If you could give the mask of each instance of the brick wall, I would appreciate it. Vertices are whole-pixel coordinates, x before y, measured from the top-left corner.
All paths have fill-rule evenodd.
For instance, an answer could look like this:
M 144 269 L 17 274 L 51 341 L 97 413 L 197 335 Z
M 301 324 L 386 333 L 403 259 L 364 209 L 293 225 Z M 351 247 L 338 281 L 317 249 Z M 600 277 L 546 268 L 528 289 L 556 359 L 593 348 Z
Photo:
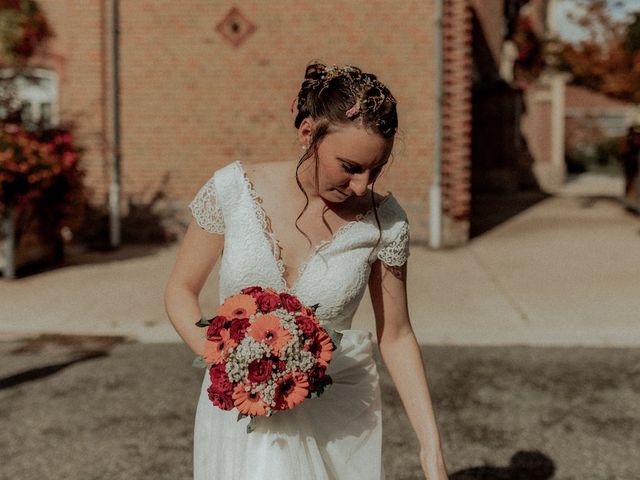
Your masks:
M 377 74 L 397 97 L 400 125 L 392 166 L 377 184 L 378 191 L 392 190 L 409 214 L 414 242 L 428 238 L 428 192 L 431 182 L 434 144 L 435 106 L 435 1 L 408 0 L 403 2 L 369 1 L 366 9 L 361 2 L 327 0 L 323 2 L 283 0 L 277 3 L 247 0 L 236 2 L 201 0 L 140 0 L 121 2 L 121 88 L 123 196 L 147 202 L 157 190 L 185 205 L 214 170 L 236 159 L 251 162 L 296 158 L 300 154 L 288 108 L 300 85 L 306 64 L 315 58 L 329 64 L 350 63 Z M 79 135 L 88 150 L 85 160 L 96 203 L 104 201 L 108 187 L 110 155 L 104 139 L 110 137 L 110 2 L 103 0 L 42 0 L 42 5 L 57 34 L 42 58 L 60 72 L 62 116 L 81 116 Z M 470 55 L 467 0 L 446 0 L 449 33 L 445 58 L 449 67 L 445 90 L 446 134 L 444 141 L 445 211 L 450 226 L 444 230 L 456 238 L 465 238 L 468 198 L 468 120 Z M 215 28 L 234 5 L 257 27 L 242 45 L 233 47 Z
M 444 40 L 443 45 L 443 116 L 442 120 L 443 132 L 442 146 L 443 238 L 445 244 L 452 246 L 466 243 L 469 234 L 471 132 L 471 84 L 472 80 L 471 11 L 469 0 L 444 0 L 443 21 Z
M 86 182 L 90 194 L 98 200 L 103 200 L 108 183 L 108 161 L 105 138 L 108 116 L 104 109 L 105 95 L 104 77 L 105 73 L 103 28 L 104 14 L 102 2 L 98 1 L 68 0 L 41 0 L 40 3 L 56 37 L 49 40 L 42 53 L 31 59 L 31 64 L 45 67 L 55 71 L 59 78 L 60 90 L 58 94 L 60 118 L 63 122 L 74 122 L 78 141 L 86 149 L 83 159 L 83 163 L 87 170 Z

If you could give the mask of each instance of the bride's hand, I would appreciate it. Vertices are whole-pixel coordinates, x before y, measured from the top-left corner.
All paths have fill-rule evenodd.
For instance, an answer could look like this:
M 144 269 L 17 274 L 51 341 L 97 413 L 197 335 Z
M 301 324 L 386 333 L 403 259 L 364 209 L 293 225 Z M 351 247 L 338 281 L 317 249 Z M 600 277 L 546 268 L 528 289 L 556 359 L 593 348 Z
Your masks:
M 423 449 L 420 450 L 420 461 L 426 480 L 448 480 L 448 474 L 447 474 L 443 459 L 441 454 L 434 454 Z

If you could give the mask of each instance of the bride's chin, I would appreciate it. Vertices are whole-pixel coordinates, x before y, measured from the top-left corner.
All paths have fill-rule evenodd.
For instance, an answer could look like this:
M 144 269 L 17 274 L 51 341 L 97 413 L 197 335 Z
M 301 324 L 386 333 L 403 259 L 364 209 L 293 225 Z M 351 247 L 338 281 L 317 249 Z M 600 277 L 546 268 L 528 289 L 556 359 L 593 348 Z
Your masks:
M 334 197 L 337 198 L 337 203 L 342 203 L 350 199 L 352 197 L 337 190 L 334 190 Z
M 326 203 L 331 204 L 342 204 L 351 197 L 343 195 L 342 194 L 332 190 L 326 194 L 321 196 Z

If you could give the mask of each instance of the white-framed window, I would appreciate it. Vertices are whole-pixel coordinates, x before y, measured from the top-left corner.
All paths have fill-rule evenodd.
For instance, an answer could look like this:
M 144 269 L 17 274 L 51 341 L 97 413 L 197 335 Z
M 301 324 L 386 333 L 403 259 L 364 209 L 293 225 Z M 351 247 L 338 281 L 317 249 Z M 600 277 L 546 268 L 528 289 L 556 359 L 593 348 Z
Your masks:
M 44 127 L 55 127 L 59 122 L 58 102 L 59 82 L 58 76 L 55 71 L 43 68 L 28 68 L 17 70 L 10 67 L 0 68 L 0 95 L 11 100 L 7 103 L 13 109 L 23 105 L 21 118 L 22 122 L 26 126 L 42 123 Z M 0 118 L 4 118 L 7 113 L 7 108 L 0 102 Z

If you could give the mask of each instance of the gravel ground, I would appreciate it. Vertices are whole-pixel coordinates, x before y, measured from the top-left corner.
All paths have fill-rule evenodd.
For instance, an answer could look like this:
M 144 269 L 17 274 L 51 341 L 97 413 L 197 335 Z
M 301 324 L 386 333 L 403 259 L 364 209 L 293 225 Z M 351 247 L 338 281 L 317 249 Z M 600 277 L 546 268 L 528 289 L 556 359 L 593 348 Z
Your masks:
M 51 336 L 41 340 L 0 343 L 0 479 L 23 480 L 69 479 L 73 480 L 190 479 L 192 428 L 202 371 L 190 366 L 193 357 L 184 345 L 123 343 L 119 339 Z M 542 480 L 547 479 L 640 479 L 640 349 L 424 346 L 422 351 L 442 436 L 451 480 L 486 479 Z M 386 369 L 379 362 L 383 392 L 384 460 L 389 480 L 421 478 L 415 437 Z

